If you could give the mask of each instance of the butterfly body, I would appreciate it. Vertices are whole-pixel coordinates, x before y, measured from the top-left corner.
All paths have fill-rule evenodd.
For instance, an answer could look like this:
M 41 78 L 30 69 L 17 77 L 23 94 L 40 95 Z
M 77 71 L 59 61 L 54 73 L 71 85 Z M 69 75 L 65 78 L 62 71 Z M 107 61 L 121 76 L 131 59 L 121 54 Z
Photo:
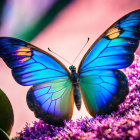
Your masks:
M 80 81 L 78 74 L 76 72 L 76 67 L 72 65 L 69 67 L 69 68 L 71 72 L 71 80 L 73 87 L 74 99 L 77 109 L 80 110 L 81 106 L 81 95 L 79 85 L 79 79 Z
M 49 53 L 29 43 L 19 39 L 8 37 L 0 37 L 0 56 L 4 61 L 8 67 L 12 69 L 12 74 L 15 80 L 20 84 L 26 86 L 32 86 L 29 90 L 27 94 L 27 102 L 28 106 L 34 113 L 36 117 L 41 119 L 49 123 L 54 124 L 58 124 L 65 120 L 69 120 L 72 118 L 74 103 L 75 102 L 77 109 L 80 110 L 81 106 L 81 96 L 89 114 L 94 117 L 97 114 L 109 114 L 113 111 L 117 110 L 119 105 L 124 101 L 126 96 L 129 92 L 128 81 L 124 73 L 118 69 L 126 68 L 131 65 L 134 59 L 134 53 L 138 47 L 140 38 L 140 9 L 130 13 L 126 15 L 116 22 L 103 33 L 91 46 L 81 61 L 77 71 L 74 65 L 69 67 L 70 71 L 67 69 L 63 63 Z

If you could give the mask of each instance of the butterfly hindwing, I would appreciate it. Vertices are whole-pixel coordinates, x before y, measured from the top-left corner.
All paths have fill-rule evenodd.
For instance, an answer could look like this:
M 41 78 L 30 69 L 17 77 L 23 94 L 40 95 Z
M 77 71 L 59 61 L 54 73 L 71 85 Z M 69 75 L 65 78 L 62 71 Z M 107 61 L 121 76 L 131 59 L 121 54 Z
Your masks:
M 85 55 L 80 64 L 78 69 L 78 73 L 80 78 L 80 82 L 79 82 L 84 102 L 89 113 L 93 116 L 97 113 L 97 114 L 101 114 L 110 113 L 115 110 L 116 110 L 119 104 L 122 103 L 128 93 L 128 84 L 126 76 L 120 71 L 116 69 L 126 68 L 133 62 L 134 58 L 134 53 L 136 50 L 139 44 L 140 34 L 140 10 L 136 11 L 132 12 L 127 15 L 123 17 L 115 23 L 97 39 L 94 44 L 93 44 Z
M 68 71 L 62 63 L 61 63 L 55 58 L 46 52 L 26 42 L 15 38 L 5 37 L 0 37 L 0 56 L 5 62 L 12 70 L 12 72 L 13 76 L 18 83 L 22 85 L 28 86 L 29 85 L 33 85 L 48 81 L 63 78 L 68 78 L 68 74 L 69 75 Z
M 63 120 L 70 120 L 72 116 L 73 110 L 74 101 L 73 100 L 72 88 L 72 84 L 70 80 L 68 79 L 58 79 L 56 80 L 55 80 L 35 85 L 28 91 L 27 98 L 27 103 L 30 109 L 34 112 L 36 117 L 48 122 L 49 123 L 58 125 L 62 123 Z
M 111 113 L 111 112 L 116 110 L 119 104 L 124 101 L 125 97 L 128 93 L 128 84 L 126 76 L 120 71 L 118 70 L 92 70 L 94 71 L 89 71 L 89 72 L 80 76 L 80 87 L 81 89 L 84 102 L 85 105 L 89 113 L 93 116 L 97 113 L 98 114 L 102 114 Z

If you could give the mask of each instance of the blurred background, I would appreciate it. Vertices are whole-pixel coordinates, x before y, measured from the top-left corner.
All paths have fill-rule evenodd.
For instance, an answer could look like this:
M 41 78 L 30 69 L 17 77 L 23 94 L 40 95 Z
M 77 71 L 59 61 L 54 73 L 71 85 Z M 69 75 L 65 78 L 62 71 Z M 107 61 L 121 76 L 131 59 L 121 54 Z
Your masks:
M 46 0 L 24 0 L 20 1 L 14 0 L 0 0 L 0 36 L 6 36 L 15 37 L 30 42 L 36 46 L 48 51 L 47 49 L 48 47 L 55 52 L 69 61 L 72 62 L 86 42 L 89 36 L 90 40 L 74 64 L 78 67 L 80 61 L 92 43 L 111 25 L 117 20 L 126 14 L 134 10 L 140 9 L 140 0 L 134 0 L 136 1 L 128 0 L 116 0 L 118 1 L 110 0 L 50 0 L 52 1 Z M 31 123 L 36 120 L 37 120 L 34 116 L 33 112 L 29 110 L 26 101 L 26 95 L 29 87 L 24 87 L 16 83 L 11 75 L 11 71 L 0 58 L 0 87 L 7 95 L 13 107 L 14 113 L 14 126 L 12 131 L 11 136 L 12 137 L 24 127 L 26 122 Z M 89 116 L 83 105 L 81 111 L 77 111 L 75 107 L 72 120 L 75 120 L 80 117 Z M 59 59 L 68 67 L 69 65 L 67 63 L 57 56 L 55 56 Z M 136 53 L 140 54 L 140 47 Z

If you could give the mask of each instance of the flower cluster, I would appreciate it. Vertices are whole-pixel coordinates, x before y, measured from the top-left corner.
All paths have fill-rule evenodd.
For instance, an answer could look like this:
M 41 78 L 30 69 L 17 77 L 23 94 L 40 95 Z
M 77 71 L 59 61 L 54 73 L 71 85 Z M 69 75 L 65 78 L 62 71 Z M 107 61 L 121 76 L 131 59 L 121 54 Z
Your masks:
M 26 127 L 19 133 L 17 133 L 17 137 L 15 139 L 19 140 L 23 139 L 24 140 L 29 140 L 34 139 L 38 140 L 61 139 L 84 139 L 82 140 L 91 139 L 140 139 L 140 57 L 136 55 L 135 57 L 135 61 L 133 63 L 130 67 L 123 70 L 126 75 L 127 75 L 129 83 L 129 89 L 130 91 L 126 98 L 126 99 L 123 103 L 119 105 L 119 110 L 115 112 L 113 112 L 109 115 L 101 116 L 103 115 L 97 115 L 93 118 L 91 119 L 87 117 L 78 119 L 76 122 L 72 121 L 73 120 L 66 122 L 65 120 L 65 126 L 63 127 L 56 127 L 52 125 L 45 123 L 41 120 L 38 122 L 34 122 L 33 127 L 26 123 Z

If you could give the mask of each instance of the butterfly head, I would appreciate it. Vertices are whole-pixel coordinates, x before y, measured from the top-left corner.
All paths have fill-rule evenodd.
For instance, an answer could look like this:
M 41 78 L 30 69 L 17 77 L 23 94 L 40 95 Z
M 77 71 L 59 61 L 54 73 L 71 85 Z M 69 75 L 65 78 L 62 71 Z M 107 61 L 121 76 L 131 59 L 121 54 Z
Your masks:
M 76 69 L 76 67 L 72 65 L 68 68 L 72 71 L 75 71 Z

